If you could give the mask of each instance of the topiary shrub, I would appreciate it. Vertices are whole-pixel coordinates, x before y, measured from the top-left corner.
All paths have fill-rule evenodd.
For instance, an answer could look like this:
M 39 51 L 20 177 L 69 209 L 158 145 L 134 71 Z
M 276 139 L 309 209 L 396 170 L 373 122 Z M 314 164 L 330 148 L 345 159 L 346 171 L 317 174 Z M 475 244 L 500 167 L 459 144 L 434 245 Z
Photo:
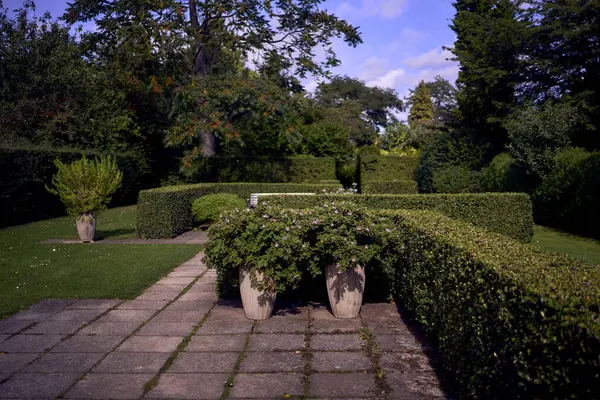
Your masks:
M 198 223 L 211 223 L 217 221 L 220 216 L 223 212 L 238 209 L 243 209 L 247 207 L 246 201 L 235 195 L 234 194 L 220 193 L 200 197 L 192 202 L 192 213 Z
M 436 193 L 474 193 L 479 191 L 479 182 L 478 173 L 467 169 L 461 166 L 449 166 L 435 170 L 433 174 L 432 183 L 433 191 Z

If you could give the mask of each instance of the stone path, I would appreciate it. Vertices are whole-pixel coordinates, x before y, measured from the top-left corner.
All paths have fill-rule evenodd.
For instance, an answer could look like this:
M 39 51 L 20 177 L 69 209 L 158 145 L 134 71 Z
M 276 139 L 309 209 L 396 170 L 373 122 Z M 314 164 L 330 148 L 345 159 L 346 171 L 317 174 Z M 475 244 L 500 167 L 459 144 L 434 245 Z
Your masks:
M 198 230 L 199 231 L 193 230 L 184 233 L 171 239 L 142 239 L 138 238 L 134 239 L 103 239 L 95 241 L 94 244 L 205 244 L 208 240 L 208 234 L 206 231 Z M 82 244 L 81 240 L 65 239 L 48 239 L 40 242 L 42 244 Z
M 430 361 L 434 351 L 412 334 L 393 304 L 368 304 L 363 307 L 360 319 L 336 321 L 324 306 L 316 304 L 280 308 L 270 320 L 256 322 L 246 319 L 239 302 L 218 302 L 215 294 L 216 274 L 202 265 L 200 253 L 148 289 L 135 300 L 44 300 L 22 312 L 0 321 L 0 398 L 25 399 L 250 399 L 320 398 L 339 399 L 439 399 L 446 398 Z

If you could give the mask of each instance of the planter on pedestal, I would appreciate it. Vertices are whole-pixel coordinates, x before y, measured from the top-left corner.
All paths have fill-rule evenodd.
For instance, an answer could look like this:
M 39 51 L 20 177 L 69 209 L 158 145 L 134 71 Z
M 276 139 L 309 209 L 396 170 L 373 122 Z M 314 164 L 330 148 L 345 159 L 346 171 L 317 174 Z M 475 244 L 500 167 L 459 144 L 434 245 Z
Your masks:
M 78 216 L 76 220 L 77 229 L 80 238 L 82 242 L 93 242 L 95 236 L 96 226 L 96 219 L 94 214 L 88 213 L 90 214 L 82 214 Z
M 333 314 L 336 318 L 345 319 L 358 317 L 362 303 L 365 284 L 365 274 L 364 267 L 360 266 L 356 266 L 353 268 L 349 268 L 344 271 L 340 271 L 334 263 L 326 268 L 326 278 L 327 290 L 331 307 Z

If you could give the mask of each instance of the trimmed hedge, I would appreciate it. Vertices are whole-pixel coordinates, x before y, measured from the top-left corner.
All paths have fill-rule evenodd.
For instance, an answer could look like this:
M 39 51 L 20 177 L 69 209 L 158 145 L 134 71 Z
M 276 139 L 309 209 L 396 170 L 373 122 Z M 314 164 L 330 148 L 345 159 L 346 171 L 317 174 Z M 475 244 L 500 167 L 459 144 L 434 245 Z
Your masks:
M 203 160 L 197 171 L 192 174 L 192 178 L 198 181 L 209 182 L 243 182 L 304 183 L 316 183 L 326 180 L 333 180 L 337 182 L 336 175 L 336 161 L 332 158 L 302 157 L 277 158 L 258 158 L 254 157 L 242 158 L 218 157 Z
M 550 253 L 430 211 L 396 211 L 396 223 L 404 239 L 397 270 L 396 289 L 402 303 L 416 318 L 434 341 L 446 370 L 457 380 L 461 397 L 495 399 L 520 398 L 535 399 L 598 398 L 600 383 L 600 312 L 600 268 L 560 254 Z
M 103 154 L 99 152 L 70 149 L 58 149 L 7 147 L 0 147 L 0 168 L 3 172 L 0 176 L 0 227 L 15 225 L 43 219 L 66 215 L 66 211 L 58 196 L 51 195 L 44 186 L 51 184 L 52 177 L 57 171 L 54 160 L 59 159 L 66 164 L 80 159 L 84 153 L 90 159 Z M 117 163 L 124 175 L 122 186 L 115 194 L 111 202 L 111 206 L 124 205 L 135 203 L 139 190 L 147 186 L 152 177 L 148 166 L 132 155 L 116 153 Z
M 419 157 L 401 156 L 385 156 L 370 152 L 362 152 L 359 156 L 358 167 L 359 165 L 359 179 L 361 184 L 369 183 L 375 181 L 403 181 L 415 179 L 415 172 L 419 162 Z
M 421 209 L 438 211 L 449 217 L 469 222 L 476 226 L 511 237 L 522 242 L 529 242 L 533 234 L 532 204 L 528 195 L 520 193 L 479 193 L 475 194 L 425 194 L 403 195 L 335 195 L 299 196 L 279 196 L 269 197 L 269 205 L 291 208 L 310 208 L 328 201 L 348 200 L 360 205 L 376 209 Z
M 418 190 L 416 181 L 373 181 L 371 182 L 363 183 L 361 189 L 363 194 L 416 194 Z
M 317 193 L 323 190 L 332 191 L 342 188 L 340 184 L 307 184 L 285 183 L 199 183 L 201 184 L 171 186 L 141 191 L 138 198 L 137 211 L 137 233 L 139 237 L 150 239 L 159 238 L 169 238 L 184 232 L 193 227 L 194 219 L 191 208 L 192 201 L 199 197 L 209 194 L 222 193 L 234 194 L 243 199 L 248 199 L 252 193 Z

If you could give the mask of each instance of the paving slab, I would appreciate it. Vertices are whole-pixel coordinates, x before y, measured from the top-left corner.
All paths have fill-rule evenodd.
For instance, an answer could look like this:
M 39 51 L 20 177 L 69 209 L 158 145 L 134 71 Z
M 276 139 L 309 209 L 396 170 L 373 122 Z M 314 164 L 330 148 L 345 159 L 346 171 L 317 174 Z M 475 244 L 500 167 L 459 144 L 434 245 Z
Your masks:
M 71 320 L 82 321 L 82 320 L 89 321 L 101 315 L 104 311 L 100 309 L 71 309 L 58 312 L 52 315 L 48 320 L 59 321 L 67 321 Z
M 142 322 L 146 321 L 152 317 L 157 311 L 151 310 L 112 310 L 98 320 L 100 322 L 124 322 L 129 321 Z
M 0 352 L 11 353 L 41 353 L 52 347 L 66 337 L 62 335 L 31 335 L 19 334 L 1 343 L 0 344 Z
M 316 373 L 311 375 L 309 393 L 311 397 L 345 398 L 356 397 L 375 397 L 377 393 L 374 374 L 366 373 L 358 373 Z
M 183 284 L 155 284 L 145 290 L 147 291 L 145 292 L 180 292 L 188 286 L 189 285 Z
M 129 335 L 141 325 L 141 322 L 135 321 L 104 322 L 100 321 L 95 321 L 78 332 L 77 334 L 86 335 L 97 335 L 120 336 Z
M 12 354 L 0 353 L 0 380 L 4 379 L 13 373 L 18 371 L 37 358 L 40 355 L 36 353 L 18 353 Z
M 183 301 L 180 299 L 170 304 L 164 311 L 201 311 L 208 312 L 212 306 L 212 304 L 205 301 Z
M 119 343 L 125 339 L 126 335 L 118 336 L 92 335 L 75 335 L 62 342 L 50 350 L 51 353 L 69 353 L 73 352 L 78 353 L 107 353 L 115 348 Z
M 304 314 L 302 315 L 291 315 L 273 316 L 266 320 L 258 321 L 255 328 L 255 332 L 260 333 L 302 333 L 308 331 L 308 314 Z
M 116 309 L 123 310 L 154 310 L 156 311 L 161 309 L 168 304 L 169 301 L 165 300 L 129 300 L 131 301 L 126 301 L 119 305 Z
M 179 292 L 144 292 L 144 293 L 136 298 L 136 300 L 147 300 L 160 301 L 164 301 L 168 302 L 174 300 L 179 294 Z
M 251 398 L 266 399 L 287 398 L 302 395 L 303 389 L 302 378 L 302 374 L 296 373 L 255 373 L 251 374 L 241 373 L 234 378 L 234 384 L 230 393 L 230 398 Z
M 391 397 L 393 399 L 403 400 L 418 399 L 445 399 L 447 397 L 436 375 L 432 372 L 410 373 L 393 372 L 386 374 L 386 381 L 393 391 Z
M 313 371 L 332 372 L 368 371 L 373 370 L 371 360 L 366 355 L 361 352 L 351 352 L 347 351 L 339 352 L 333 352 L 313 352 L 311 367 Z
M 180 300 L 189 301 L 195 301 L 199 300 L 207 302 L 217 302 L 218 298 L 214 291 L 201 291 L 193 290 L 195 291 L 190 290 L 181 296 Z
M 328 335 L 324 334 L 316 334 L 311 336 L 311 349 L 325 351 L 346 351 L 350 350 L 357 351 L 362 349 L 363 345 L 363 341 L 360 340 L 359 335 L 350 333 L 352 334 L 332 334 Z
M 384 352 L 432 352 L 433 350 L 431 346 L 425 342 L 423 342 L 414 337 L 410 332 L 405 332 L 402 334 L 375 334 L 374 338 L 380 350 Z
M 67 306 L 66 309 L 92 309 L 106 311 L 111 308 L 116 306 L 123 301 L 122 300 L 104 299 L 83 299 L 75 302 Z
M 228 352 L 211 352 L 193 353 L 185 352 L 179 354 L 169 369 L 169 372 L 176 373 L 225 373 L 229 374 L 233 371 L 238 359 L 239 355 L 238 353 Z
M 320 308 L 311 310 L 311 328 L 314 333 L 347 333 L 356 332 L 361 326 L 361 322 L 359 318 L 351 319 L 336 319 L 326 308 Z
M 428 356 L 423 353 L 393 352 L 395 353 L 386 353 L 381 355 L 380 364 L 383 369 L 396 372 L 410 372 L 435 371 Z
M 228 378 L 228 374 L 177 374 L 165 373 L 160 378 L 158 385 L 154 388 L 145 396 L 146 398 L 191 399 L 202 399 L 215 400 L 219 399 L 224 389 L 224 386 Z
M 13 316 L 0 321 L 0 333 L 5 334 L 14 334 L 19 332 L 35 323 L 35 321 L 27 320 L 21 320 L 17 319 Z
M 45 299 L 41 300 L 29 307 L 29 310 L 60 310 L 76 302 L 78 299 Z
M 185 267 L 179 267 L 174 270 L 169 274 L 166 276 L 170 278 L 179 277 L 192 277 L 194 278 L 200 275 L 200 274 L 206 269 L 202 267 L 189 266 Z
M 247 319 L 242 320 L 244 321 L 236 320 L 232 320 L 228 321 L 223 319 L 213 319 L 211 315 L 211 317 L 201 325 L 198 331 L 198 334 L 206 334 L 210 335 L 219 334 L 244 334 L 250 332 L 252 325 L 252 321 Z
M 156 321 L 152 320 L 144 325 L 135 335 L 142 336 L 186 336 L 192 332 L 194 328 L 195 324 L 194 322 L 174 322 Z
M 65 394 L 64 398 L 75 399 L 136 399 L 142 396 L 145 383 L 154 377 L 152 374 L 107 374 L 89 373 L 70 390 Z
M 63 334 L 67 335 L 75 333 L 79 328 L 88 323 L 88 321 L 83 321 L 69 320 L 67 321 L 46 321 L 40 322 L 29 328 L 22 333 L 29 334 Z
M 2 342 L 7 339 L 12 335 L 8 334 L 0 334 L 0 342 Z
M 22 371 L 31 372 L 54 373 L 81 373 L 86 372 L 94 366 L 101 358 L 105 356 L 105 353 L 48 353 L 43 356 L 26 367 Z
M 194 335 L 185 349 L 186 352 L 202 352 L 221 351 L 225 352 L 229 351 L 234 352 L 241 352 L 244 348 L 246 339 L 246 335 Z
M 170 353 L 159 352 L 149 353 L 138 353 L 117 352 L 111 353 L 91 371 L 95 373 L 121 373 L 132 374 L 157 373 L 164 363 L 169 358 Z
M 115 351 L 124 352 L 162 352 L 171 353 L 176 350 L 178 346 L 183 340 L 183 336 L 136 336 L 131 337 L 118 347 Z
M 153 318 L 153 321 L 172 322 L 189 322 L 198 323 L 204 316 L 208 310 L 211 308 L 207 306 L 202 309 L 194 311 L 170 310 L 166 309 L 159 314 Z
M 294 352 L 247 352 L 241 364 L 240 372 L 244 373 L 271 372 L 303 372 L 305 366 L 305 362 L 301 354 Z
M 24 320 L 32 322 L 36 322 L 48 319 L 48 318 L 57 313 L 62 309 L 43 309 L 45 308 L 34 309 L 30 308 L 30 309 L 17 313 L 10 317 L 10 319 L 19 320 Z
M 0 384 L 0 398 L 9 398 L 52 399 L 61 393 L 72 385 L 77 381 L 79 374 L 75 373 L 55 373 L 51 374 L 43 373 L 18 373 L 2 384 Z
M 184 287 L 188 285 L 193 282 L 195 278 L 193 277 L 164 277 L 155 284 L 158 285 L 185 285 Z
M 251 336 L 248 348 L 248 351 L 295 351 L 304 349 L 305 345 L 305 335 L 299 334 L 257 334 Z

